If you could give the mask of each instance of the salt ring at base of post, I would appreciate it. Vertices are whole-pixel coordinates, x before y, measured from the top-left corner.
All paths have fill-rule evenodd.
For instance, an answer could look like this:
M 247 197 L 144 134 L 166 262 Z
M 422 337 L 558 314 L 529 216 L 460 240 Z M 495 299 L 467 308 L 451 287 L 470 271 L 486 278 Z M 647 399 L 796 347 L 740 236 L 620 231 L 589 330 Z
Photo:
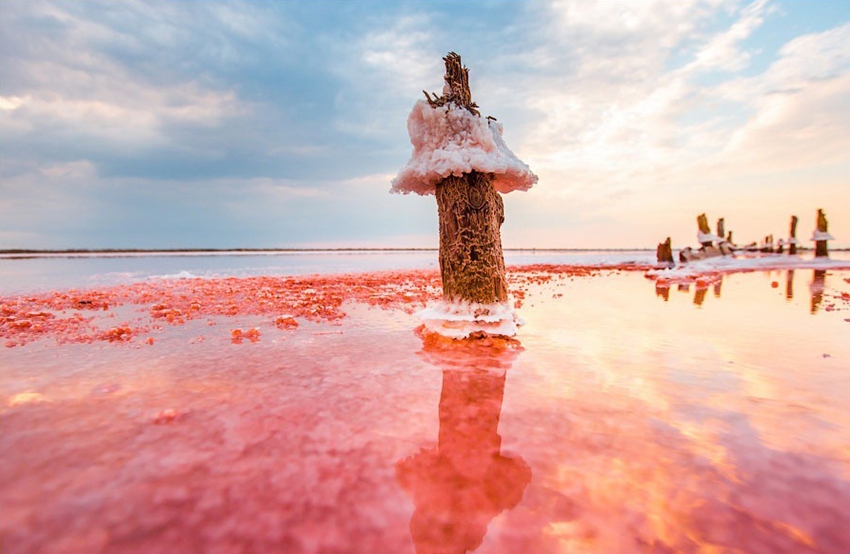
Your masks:
M 498 336 L 513 337 L 524 323 L 508 304 L 499 303 L 487 305 L 464 302 L 447 302 L 443 301 L 423 309 L 416 314 L 422 321 L 426 330 L 436 333 L 448 338 L 463 339 L 475 334 L 483 333 L 490 336 Z
M 823 241 L 834 240 L 834 237 L 830 233 L 821 231 L 815 230 L 812 236 L 811 241 Z

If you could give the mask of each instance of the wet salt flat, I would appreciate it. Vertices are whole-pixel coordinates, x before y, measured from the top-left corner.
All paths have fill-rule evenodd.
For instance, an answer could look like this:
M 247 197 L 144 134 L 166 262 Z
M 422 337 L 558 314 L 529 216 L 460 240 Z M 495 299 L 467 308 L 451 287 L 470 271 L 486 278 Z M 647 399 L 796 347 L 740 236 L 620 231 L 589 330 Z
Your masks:
M 408 269 L 438 269 L 438 259 L 436 250 L 361 251 L 316 251 L 221 252 L 178 252 L 166 254 L 144 253 L 99 254 L 95 253 L 32 255 L 0 255 L 0 294 L 14 294 L 58 288 L 83 288 L 100 287 L 161 278 L 201 277 L 205 278 L 302 275 Z M 592 251 L 518 250 L 505 252 L 507 264 L 522 265 L 540 263 L 581 265 L 596 264 L 609 265 L 627 262 L 651 263 L 655 259 L 653 251 Z
M 345 274 L 134 279 L 92 288 L 31 291 L 1 298 L 3 353 L 0 386 L 0 550 L 6 552 L 564 552 L 623 553 L 646 552 L 846 553 L 850 542 L 850 262 L 792 263 L 789 269 L 767 268 L 764 261 L 647 276 L 648 262 L 619 264 L 513 265 L 509 270 L 510 290 L 524 325 L 514 341 L 452 343 L 422 333 L 414 312 L 439 297 L 439 276 L 429 265 Z

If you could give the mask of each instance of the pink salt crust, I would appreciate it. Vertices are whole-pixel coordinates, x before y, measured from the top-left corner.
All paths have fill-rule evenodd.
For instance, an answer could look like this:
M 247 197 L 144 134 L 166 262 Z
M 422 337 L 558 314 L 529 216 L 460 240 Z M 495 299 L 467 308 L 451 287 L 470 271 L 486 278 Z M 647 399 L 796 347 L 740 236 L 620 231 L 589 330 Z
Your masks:
M 128 342 L 141 338 L 147 344 L 154 344 L 157 333 L 167 326 L 179 326 L 205 317 L 210 325 L 218 325 L 221 318 L 249 315 L 262 317 L 268 327 L 284 331 L 298 326 L 298 321 L 331 322 L 345 317 L 345 301 L 411 313 L 440 298 L 440 275 L 434 270 L 411 270 L 327 276 L 323 275 L 292 277 L 251 277 L 247 278 L 155 280 L 100 289 L 55 291 L 41 294 L 0 298 L 0 337 L 7 348 L 23 345 L 41 338 L 53 338 L 59 343 Z M 533 265 L 510 268 L 511 292 L 517 308 L 521 308 L 526 284 L 545 282 L 559 275 L 583 276 L 605 269 L 645 270 L 646 266 L 626 264 L 622 266 L 602 266 Z M 262 330 L 234 328 L 229 331 L 235 343 L 260 340 Z M 121 320 L 111 310 L 128 305 L 137 307 L 137 317 Z
M 421 330 L 411 334 L 409 314 L 439 296 L 439 276 L 434 270 L 309 277 L 155 281 L 92 291 L 68 291 L 2 299 L 3 336 L 17 344 L 48 339 L 6 352 L 0 415 L 0 551 L 6 553 L 85 552 L 182 554 L 186 552 L 389 553 L 437 552 L 645 554 L 667 552 L 847 553 L 850 468 L 845 440 L 848 423 L 843 362 L 850 354 L 844 341 L 821 340 L 825 330 L 840 335 L 817 319 L 805 331 L 813 346 L 777 349 L 784 342 L 744 337 L 741 317 L 719 327 L 718 320 L 675 316 L 659 327 L 655 299 L 632 303 L 630 286 L 646 288 L 641 266 L 593 267 L 539 265 L 508 268 L 513 299 L 548 310 L 541 300 L 572 279 L 572 296 L 548 319 L 538 312 L 536 336 L 520 341 L 497 337 L 459 343 Z M 205 318 L 216 323 L 226 339 L 260 340 L 254 345 L 164 343 Z M 764 323 L 767 338 L 788 326 L 784 314 L 799 311 L 781 299 Z M 99 318 L 135 309 L 142 319 L 98 330 Z M 40 347 L 51 340 L 102 343 L 99 347 Z M 257 334 L 227 323 L 261 320 Z M 278 344 L 264 338 L 273 332 L 299 338 Z M 141 346 L 162 331 L 163 345 Z M 669 333 L 684 342 L 665 347 Z M 316 321 L 322 338 L 307 330 Z M 602 274 L 613 281 L 581 279 Z M 131 332 L 108 332 L 126 325 Z

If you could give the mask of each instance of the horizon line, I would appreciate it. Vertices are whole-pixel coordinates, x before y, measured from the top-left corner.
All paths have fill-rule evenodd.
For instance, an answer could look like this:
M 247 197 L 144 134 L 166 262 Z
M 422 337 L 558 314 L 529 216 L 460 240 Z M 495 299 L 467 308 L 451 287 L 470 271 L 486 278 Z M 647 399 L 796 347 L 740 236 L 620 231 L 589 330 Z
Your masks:
M 393 252 L 439 251 L 439 247 L 280 247 L 278 248 L 66 248 L 62 249 L 44 248 L 6 248 L 0 249 L 0 255 L 45 254 L 85 254 L 158 253 L 231 253 L 254 252 L 263 253 L 286 252 Z M 502 251 L 639 251 L 649 251 L 654 249 L 642 247 L 590 248 L 566 247 L 504 247 Z

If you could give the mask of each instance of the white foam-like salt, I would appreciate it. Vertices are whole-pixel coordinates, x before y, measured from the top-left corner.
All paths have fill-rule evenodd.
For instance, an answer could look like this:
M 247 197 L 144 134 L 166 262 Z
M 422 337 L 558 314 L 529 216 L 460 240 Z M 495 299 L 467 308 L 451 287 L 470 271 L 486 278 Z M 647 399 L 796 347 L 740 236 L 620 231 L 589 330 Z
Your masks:
M 493 186 L 498 192 L 507 193 L 516 190 L 529 190 L 537 181 L 537 176 L 509 149 L 504 140 L 502 126 L 494 120 L 483 118 L 450 103 L 439 107 L 432 107 L 425 101 L 420 100 L 414 106 L 408 118 L 408 130 L 413 148 L 413 155 L 392 182 L 391 192 L 406 194 L 411 192 L 422 195 L 435 194 L 437 183 L 451 175 L 458 176 L 475 171 L 494 174 Z
M 648 270 L 645 275 L 650 278 L 662 280 L 678 280 L 696 278 L 709 273 L 731 273 L 745 271 L 766 270 L 801 269 L 850 269 L 850 260 L 840 260 L 823 257 L 805 258 L 797 256 L 778 254 L 765 254 L 753 256 L 744 255 L 730 256 L 721 256 L 693 261 L 670 268 L 656 268 Z
M 519 326 L 525 324 L 508 304 L 497 303 L 491 304 L 482 304 L 466 302 L 442 302 L 430 305 L 416 314 L 422 321 L 426 329 L 446 337 L 459 339 L 468 337 L 474 333 L 483 332 L 492 335 L 515 336 Z
M 714 234 L 710 233 L 704 233 L 698 230 L 697 237 L 699 243 L 712 242 L 724 242 L 725 239 Z
M 814 230 L 812 236 L 811 241 L 823 241 L 834 240 L 834 237 L 830 233 L 817 230 Z
M 174 274 L 168 274 L 148 277 L 151 279 L 176 280 L 183 279 L 190 279 L 199 278 L 199 276 L 184 270 Z

